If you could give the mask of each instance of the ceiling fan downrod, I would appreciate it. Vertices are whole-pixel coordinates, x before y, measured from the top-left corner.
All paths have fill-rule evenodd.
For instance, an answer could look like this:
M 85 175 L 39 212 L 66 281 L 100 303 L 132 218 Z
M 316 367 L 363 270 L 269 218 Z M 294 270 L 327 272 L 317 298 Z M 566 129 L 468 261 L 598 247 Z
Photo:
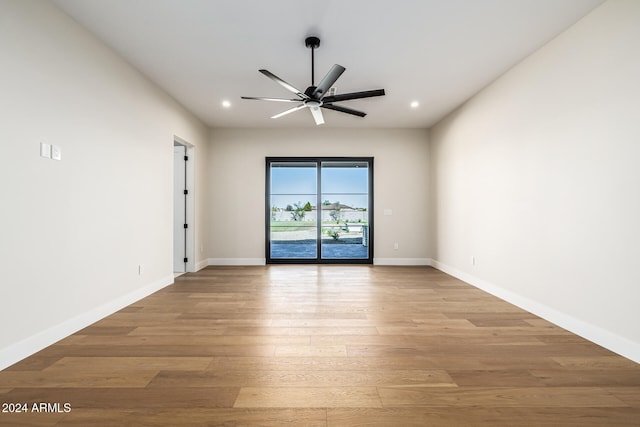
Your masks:
M 318 48 L 320 44 L 320 40 L 319 38 L 314 36 L 310 36 L 305 39 L 305 46 L 311 49 L 311 86 L 315 86 L 314 69 L 315 68 L 314 61 L 314 52 L 315 48 Z

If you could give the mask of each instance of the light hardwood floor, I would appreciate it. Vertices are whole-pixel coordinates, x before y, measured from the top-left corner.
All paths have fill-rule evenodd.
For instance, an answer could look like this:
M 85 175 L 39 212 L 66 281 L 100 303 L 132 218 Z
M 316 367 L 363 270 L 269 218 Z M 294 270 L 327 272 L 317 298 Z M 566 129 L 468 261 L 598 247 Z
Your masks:
M 15 426 L 179 426 L 183 425 L 364 426 L 640 426 L 640 366 L 437 270 L 427 267 L 291 266 L 213 267 L 177 278 L 176 283 L 47 348 L 0 373 L 0 402 L 9 403 L 60 403 L 62 413 L 0 413 L 0 425 Z M 65 413 L 63 403 L 70 404 L 70 412 Z

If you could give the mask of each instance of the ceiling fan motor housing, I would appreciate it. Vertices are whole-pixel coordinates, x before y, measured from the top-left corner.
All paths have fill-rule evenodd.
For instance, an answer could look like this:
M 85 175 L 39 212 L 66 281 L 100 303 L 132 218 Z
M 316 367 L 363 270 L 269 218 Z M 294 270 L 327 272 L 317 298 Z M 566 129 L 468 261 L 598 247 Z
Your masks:
M 307 100 L 304 100 L 303 103 L 306 106 L 312 108 L 317 108 L 323 105 L 323 102 L 320 100 L 316 100 L 311 99 Z

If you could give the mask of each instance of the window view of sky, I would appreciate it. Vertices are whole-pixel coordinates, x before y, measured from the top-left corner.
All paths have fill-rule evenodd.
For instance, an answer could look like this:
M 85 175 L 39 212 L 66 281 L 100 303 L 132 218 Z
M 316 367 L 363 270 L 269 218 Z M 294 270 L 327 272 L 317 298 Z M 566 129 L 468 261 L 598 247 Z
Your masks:
M 271 171 L 271 205 L 280 208 L 284 208 L 288 205 L 293 205 L 299 202 L 303 204 L 309 201 L 312 206 L 316 206 L 317 172 L 314 162 L 307 165 L 298 165 L 294 167 L 280 167 L 272 164 Z M 366 165 L 359 167 L 322 167 L 322 202 L 328 201 L 332 203 L 338 202 L 356 208 L 367 208 L 368 176 L 368 170 Z

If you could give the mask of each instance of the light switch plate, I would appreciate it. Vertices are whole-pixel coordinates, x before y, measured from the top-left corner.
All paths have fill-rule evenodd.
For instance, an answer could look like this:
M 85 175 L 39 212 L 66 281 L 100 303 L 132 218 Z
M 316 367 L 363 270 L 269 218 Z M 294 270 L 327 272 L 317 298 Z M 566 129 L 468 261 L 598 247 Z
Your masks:
M 51 158 L 51 145 L 46 143 L 40 143 L 40 156 L 46 158 Z
M 51 158 L 55 160 L 61 160 L 61 156 L 62 156 L 60 147 L 56 145 L 52 145 L 51 148 Z
M 384 209 L 384 212 L 383 212 L 385 216 L 391 216 L 393 214 L 392 209 Z

